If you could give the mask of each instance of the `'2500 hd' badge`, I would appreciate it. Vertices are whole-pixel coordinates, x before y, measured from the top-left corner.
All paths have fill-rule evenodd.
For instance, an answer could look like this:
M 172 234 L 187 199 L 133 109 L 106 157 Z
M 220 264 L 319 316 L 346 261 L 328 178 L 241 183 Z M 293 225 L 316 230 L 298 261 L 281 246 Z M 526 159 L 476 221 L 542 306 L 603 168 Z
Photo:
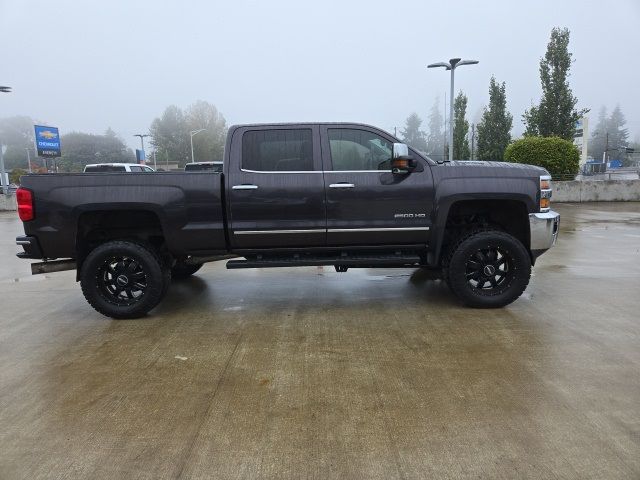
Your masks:
M 396 213 L 393 218 L 425 218 L 427 214 L 423 213 Z

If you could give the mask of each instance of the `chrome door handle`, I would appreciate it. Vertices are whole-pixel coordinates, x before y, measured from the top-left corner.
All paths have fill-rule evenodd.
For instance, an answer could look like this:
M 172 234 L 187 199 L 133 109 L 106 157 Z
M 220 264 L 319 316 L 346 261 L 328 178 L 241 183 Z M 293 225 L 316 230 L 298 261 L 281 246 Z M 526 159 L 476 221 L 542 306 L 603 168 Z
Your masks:
M 236 185 L 232 186 L 232 189 L 235 190 L 253 190 L 258 189 L 258 186 L 257 185 L 247 184 L 244 184 L 240 185 Z
M 336 183 L 328 185 L 331 188 L 354 188 L 355 186 L 355 184 L 349 183 Z

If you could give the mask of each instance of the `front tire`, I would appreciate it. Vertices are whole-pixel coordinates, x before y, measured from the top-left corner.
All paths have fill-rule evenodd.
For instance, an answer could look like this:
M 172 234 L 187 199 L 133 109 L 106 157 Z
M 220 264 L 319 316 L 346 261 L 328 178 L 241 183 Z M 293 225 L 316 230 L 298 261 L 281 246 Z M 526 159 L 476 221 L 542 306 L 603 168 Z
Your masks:
M 461 239 L 452 249 L 451 254 L 445 266 L 445 277 L 453 293 L 467 305 L 476 308 L 497 308 L 505 306 L 519 298 L 528 285 L 531 273 L 531 262 L 528 252 L 519 240 L 507 233 L 500 231 L 482 231 L 473 233 Z
M 92 250 L 83 263 L 80 276 L 80 281 L 83 294 L 90 305 L 101 314 L 116 319 L 126 319 L 142 317 L 157 305 L 162 299 L 170 280 L 170 270 L 166 268 L 155 251 L 141 244 L 128 241 L 110 241 L 99 246 Z

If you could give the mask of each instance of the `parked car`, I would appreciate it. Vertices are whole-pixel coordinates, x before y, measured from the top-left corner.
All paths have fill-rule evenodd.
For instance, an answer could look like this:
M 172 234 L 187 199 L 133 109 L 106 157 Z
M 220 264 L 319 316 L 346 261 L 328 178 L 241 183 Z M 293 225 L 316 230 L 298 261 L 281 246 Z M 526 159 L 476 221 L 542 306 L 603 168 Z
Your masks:
M 134 163 L 102 163 L 98 164 L 89 164 L 85 166 L 84 173 L 102 173 L 133 172 L 137 173 L 144 172 L 148 173 L 155 171 L 150 167 Z
M 456 161 L 435 162 L 373 126 L 348 123 L 317 123 L 309 124 L 271 124 L 232 126 L 228 131 L 222 173 L 167 173 L 140 178 L 129 174 L 101 176 L 69 174 L 24 176 L 16 198 L 26 234 L 17 238 L 21 258 L 46 260 L 31 266 L 34 274 L 75 268 L 85 297 L 97 311 L 114 318 L 134 318 L 146 314 L 161 301 L 172 278 L 183 278 L 196 272 L 204 262 L 237 256 L 226 263 L 227 268 L 258 268 L 326 265 L 345 273 L 349 268 L 422 267 L 442 270 L 443 278 L 464 304 L 474 307 L 502 307 L 516 300 L 528 285 L 532 266 L 538 257 L 554 245 L 558 234 L 559 215 L 550 209 L 551 185 L 549 173 L 540 167 L 502 162 Z
M 212 161 L 210 162 L 200 162 L 186 163 L 184 170 L 187 171 L 210 171 L 219 173 L 223 171 L 223 161 Z

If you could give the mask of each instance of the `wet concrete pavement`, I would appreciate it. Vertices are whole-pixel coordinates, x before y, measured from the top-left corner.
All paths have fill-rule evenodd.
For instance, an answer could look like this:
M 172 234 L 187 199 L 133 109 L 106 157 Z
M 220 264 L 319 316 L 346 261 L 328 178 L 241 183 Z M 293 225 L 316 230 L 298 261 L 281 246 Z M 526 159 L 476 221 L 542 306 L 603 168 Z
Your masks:
M 640 203 L 555 206 L 563 214 L 559 245 L 540 259 L 525 296 L 502 310 L 473 310 L 460 307 L 444 285 L 418 270 L 352 270 L 341 275 L 328 268 L 226 271 L 223 263 L 206 265 L 196 277 L 173 285 L 166 300 L 147 319 L 114 321 L 95 313 L 84 300 L 71 271 L 31 278 L 27 261 L 16 260 L 13 239 L 21 227 L 12 214 L 0 214 L 0 478 L 314 478 L 595 478 L 640 478 Z

